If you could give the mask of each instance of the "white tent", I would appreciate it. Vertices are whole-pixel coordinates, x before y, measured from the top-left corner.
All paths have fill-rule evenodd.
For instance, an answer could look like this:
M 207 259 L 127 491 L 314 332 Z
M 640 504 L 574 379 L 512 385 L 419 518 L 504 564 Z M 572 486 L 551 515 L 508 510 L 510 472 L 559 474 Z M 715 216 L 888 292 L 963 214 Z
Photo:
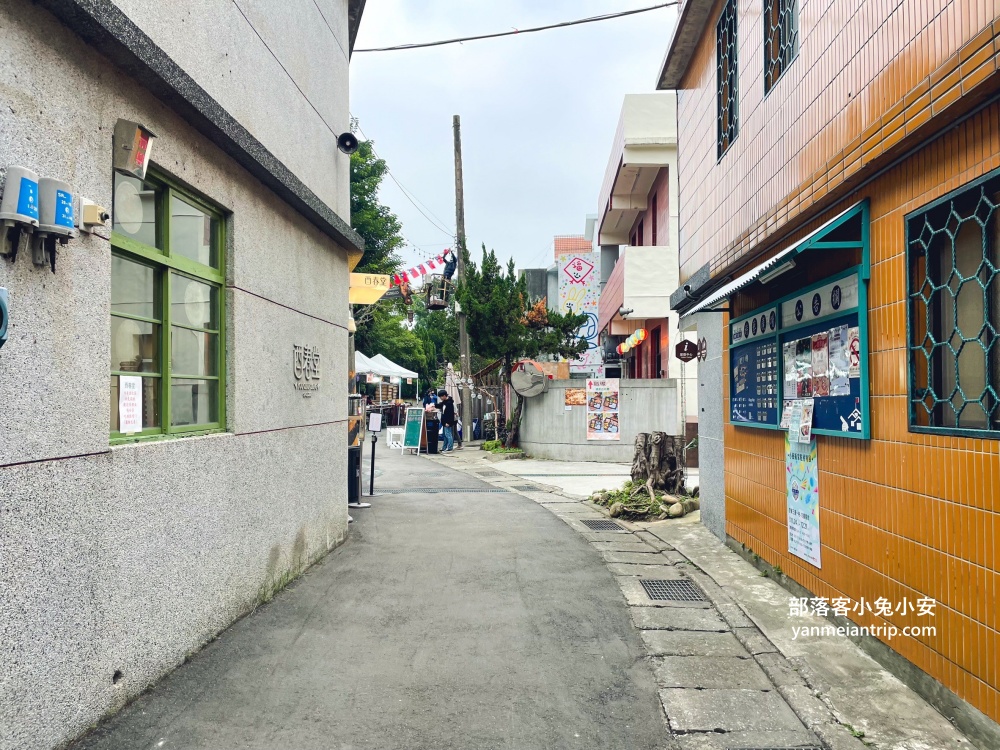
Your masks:
M 384 376 L 406 378 L 413 379 L 418 377 L 418 374 L 400 366 L 380 354 L 377 354 L 369 359 L 374 369 L 373 371 Z
M 378 371 L 369 358 L 359 351 L 355 351 L 355 373 L 377 373 Z

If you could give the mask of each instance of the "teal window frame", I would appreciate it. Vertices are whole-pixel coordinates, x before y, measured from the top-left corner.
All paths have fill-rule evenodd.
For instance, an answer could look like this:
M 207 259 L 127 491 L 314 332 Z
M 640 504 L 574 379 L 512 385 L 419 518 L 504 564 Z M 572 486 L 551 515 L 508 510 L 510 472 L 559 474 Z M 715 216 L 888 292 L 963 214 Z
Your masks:
M 815 326 L 824 319 L 792 324 L 785 321 L 781 313 L 783 304 L 831 283 L 854 276 L 858 277 L 858 305 L 856 309 L 858 320 L 860 353 L 859 362 L 860 411 L 862 416 L 862 430 L 857 432 L 836 431 L 823 428 L 812 428 L 812 434 L 858 440 L 871 440 L 871 431 L 868 305 L 868 282 L 870 278 L 870 201 L 864 200 L 819 234 L 800 244 L 787 258 L 793 258 L 810 249 L 829 250 L 861 249 L 861 263 L 769 302 L 744 315 L 728 321 L 729 352 L 734 348 L 732 337 L 733 326 L 761 315 L 762 311 L 777 310 L 777 331 L 772 335 L 757 337 L 746 343 L 774 342 L 777 346 L 778 388 L 778 423 L 774 424 L 748 421 L 731 421 L 728 409 L 725 418 L 732 427 L 784 431 L 779 424 L 785 398 L 784 389 L 783 345 L 800 330 Z M 861 222 L 861 237 L 859 241 L 832 241 L 824 239 L 850 221 L 859 217 Z M 851 314 L 856 308 L 850 308 L 839 314 L 827 316 L 831 319 Z M 742 346 L 744 341 L 735 345 Z M 728 376 L 731 384 L 731 372 Z
M 905 215 L 906 249 L 906 321 L 908 430 L 913 433 L 956 436 L 983 439 L 1000 439 L 1000 297 L 1000 237 L 991 237 L 991 230 L 1000 235 L 1000 203 L 994 203 L 988 196 L 1000 195 L 1000 169 L 996 169 Z M 925 407 L 928 395 L 945 414 L 944 405 L 952 401 L 957 393 L 962 393 L 963 409 L 969 404 L 977 404 L 985 413 L 987 428 L 925 424 L 917 423 L 918 409 L 923 409 L 931 422 L 934 415 Z M 984 388 L 977 398 L 968 398 L 961 386 L 958 358 L 954 348 L 955 334 L 960 337 L 959 352 L 965 346 L 979 344 L 984 350 Z M 983 325 L 978 336 L 970 339 L 959 327 L 957 294 L 951 288 L 957 279 L 959 292 L 965 284 L 976 282 L 983 291 Z M 966 278 L 959 269 L 955 241 L 963 223 L 977 221 L 982 231 L 982 261 L 975 274 Z M 955 386 L 948 398 L 939 398 L 931 381 L 935 365 L 924 349 L 929 339 L 933 349 L 949 348 L 954 356 Z M 952 239 L 952 273 L 939 285 L 934 284 L 929 266 L 929 244 L 936 234 L 944 234 Z M 937 295 L 946 302 L 949 293 L 953 300 L 955 318 L 951 334 L 939 343 L 931 329 L 931 311 L 936 304 L 942 304 Z M 962 217 L 954 202 L 970 199 L 978 191 L 980 198 L 970 216 Z M 914 341 L 918 331 L 914 324 L 914 307 L 922 305 L 925 316 L 924 339 Z M 950 203 L 948 217 L 940 227 L 931 226 L 930 216 Z M 921 258 L 924 262 L 924 283 L 915 289 L 914 273 Z M 918 383 L 917 364 L 924 364 L 927 388 Z M 988 410 L 983 403 L 986 392 L 992 407 Z M 986 346 L 979 340 L 985 336 L 991 342 Z M 985 203 L 988 207 L 985 216 L 980 215 Z M 944 362 L 937 361 L 938 368 L 948 365 Z M 953 216 L 959 220 L 951 229 Z M 991 430 L 990 423 L 999 426 Z M 956 423 L 961 418 L 955 413 Z M 940 371 L 935 377 L 942 379 Z
M 113 312 L 110 316 L 159 325 L 159 372 L 136 372 L 116 370 L 110 362 L 110 376 L 139 376 L 158 380 L 160 425 L 127 435 L 116 429 L 110 430 L 110 443 L 114 445 L 224 432 L 226 428 L 226 304 L 225 296 L 226 213 L 219 207 L 180 183 L 151 167 L 143 182 L 153 185 L 160 191 L 155 207 L 156 225 L 155 232 L 157 247 L 151 247 L 113 229 L 111 236 L 112 255 L 151 268 L 156 272 L 155 281 L 159 319 Z M 170 233 L 170 204 L 174 197 L 211 216 L 215 221 L 211 236 L 218 267 L 209 266 L 171 252 Z M 172 321 L 170 280 L 174 275 L 189 278 L 216 288 L 218 303 L 218 329 L 198 328 Z M 217 381 L 217 421 L 192 425 L 171 425 L 171 387 L 173 380 Z M 217 335 L 215 376 L 174 372 L 171 361 L 171 331 L 175 327 Z

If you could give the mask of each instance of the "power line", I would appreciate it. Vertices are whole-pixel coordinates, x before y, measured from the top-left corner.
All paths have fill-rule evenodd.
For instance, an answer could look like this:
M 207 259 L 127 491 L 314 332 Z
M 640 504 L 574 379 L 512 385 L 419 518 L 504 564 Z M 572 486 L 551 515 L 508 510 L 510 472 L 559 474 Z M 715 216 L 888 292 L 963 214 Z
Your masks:
M 614 19 L 659 9 L 679 5 L 679 0 L 672 1 L 643 8 L 606 14 L 525 29 L 449 39 L 430 42 L 406 44 L 377 48 L 355 49 L 354 53 L 371 52 L 383 52 L 407 50 L 447 45 L 472 41 L 525 34 Z

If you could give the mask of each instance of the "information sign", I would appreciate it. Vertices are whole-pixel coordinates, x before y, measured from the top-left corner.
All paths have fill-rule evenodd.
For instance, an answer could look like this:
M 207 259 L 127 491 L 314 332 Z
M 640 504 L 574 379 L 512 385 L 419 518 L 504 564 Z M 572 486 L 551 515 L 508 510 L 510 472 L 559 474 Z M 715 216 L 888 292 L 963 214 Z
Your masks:
M 406 410 L 405 429 L 402 451 L 408 450 L 414 450 L 419 452 L 421 440 L 421 436 L 424 425 L 424 409 L 420 407 L 413 407 Z

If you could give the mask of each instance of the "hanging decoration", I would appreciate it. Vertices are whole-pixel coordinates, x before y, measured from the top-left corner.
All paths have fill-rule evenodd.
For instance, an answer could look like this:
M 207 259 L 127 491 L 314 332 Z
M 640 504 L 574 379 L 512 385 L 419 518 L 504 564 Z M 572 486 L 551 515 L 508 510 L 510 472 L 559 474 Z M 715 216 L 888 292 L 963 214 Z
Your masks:
M 403 272 L 394 275 L 392 281 L 394 285 L 399 285 L 405 282 L 415 280 L 435 270 L 440 266 L 444 266 L 446 262 L 444 257 L 450 253 L 450 248 L 445 250 L 437 256 Z
M 645 341 L 648 336 L 648 332 L 645 328 L 640 328 L 627 338 L 626 341 L 616 347 L 617 353 L 621 355 L 626 353 L 640 344 Z

